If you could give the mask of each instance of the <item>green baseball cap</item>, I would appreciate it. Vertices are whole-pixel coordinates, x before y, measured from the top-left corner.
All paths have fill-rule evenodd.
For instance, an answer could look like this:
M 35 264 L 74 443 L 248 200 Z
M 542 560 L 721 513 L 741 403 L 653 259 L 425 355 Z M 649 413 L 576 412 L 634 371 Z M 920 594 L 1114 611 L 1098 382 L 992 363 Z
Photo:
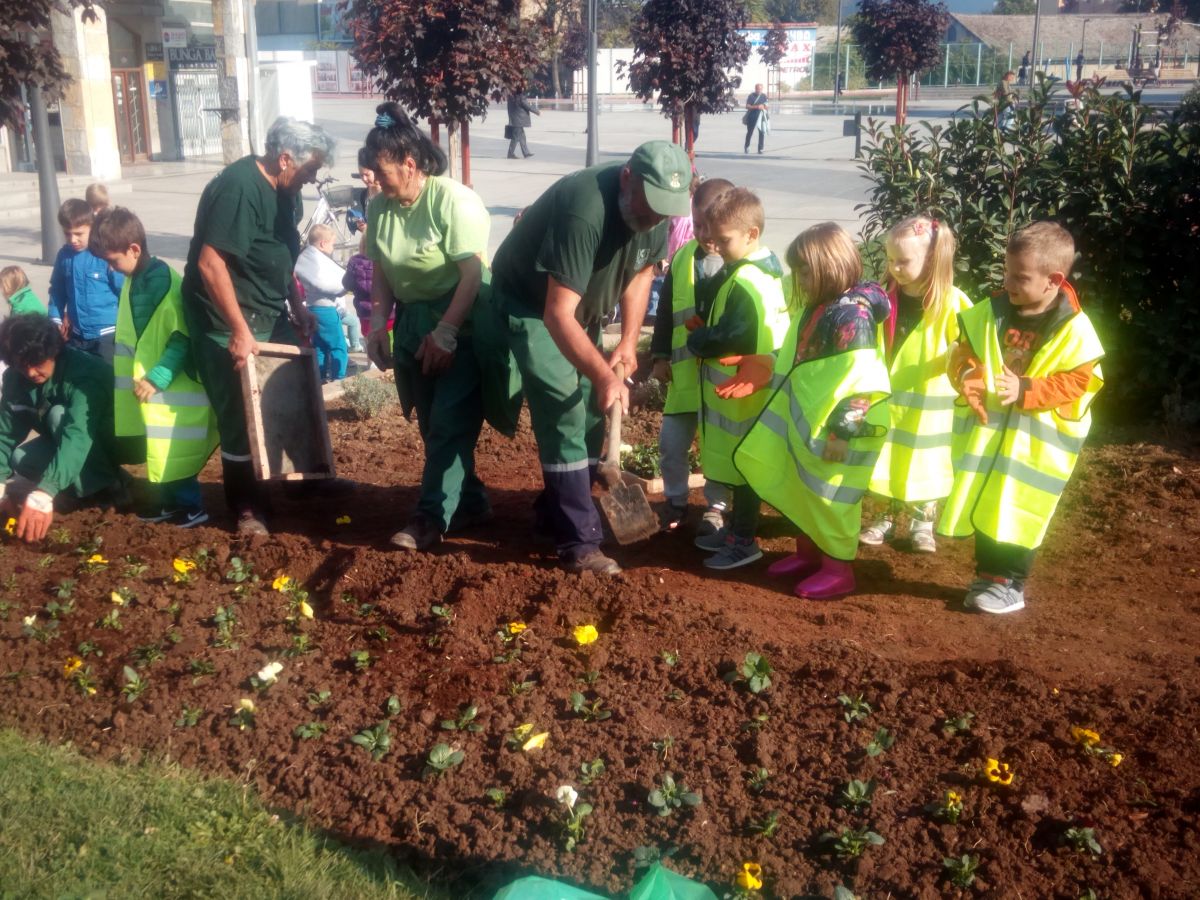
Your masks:
M 649 141 L 639 146 L 629 160 L 630 172 L 641 177 L 647 202 L 654 212 L 663 216 L 686 216 L 691 212 L 690 186 L 692 178 L 691 162 L 687 154 L 679 145 L 666 141 Z

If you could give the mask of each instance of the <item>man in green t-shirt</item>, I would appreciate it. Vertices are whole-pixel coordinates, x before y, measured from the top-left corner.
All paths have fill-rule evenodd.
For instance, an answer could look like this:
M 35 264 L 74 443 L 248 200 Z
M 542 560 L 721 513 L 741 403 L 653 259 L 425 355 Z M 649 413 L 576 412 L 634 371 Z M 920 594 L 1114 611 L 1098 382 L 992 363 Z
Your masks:
M 314 319 L 295 293 L 292 270 L 300 249 L 295 218 L 299 192 L 332 157 L 334 141 L 318 126 L 281 116 L 268 130 L 263 157 L 249 156 L 230 164 L 207 185 L 200 199 L 182 285 L 182 295 L 196 369 L 213 406 L 220 432 L 224 487 L 227 503 L 236 516 L 239 534 L 266 534 L 264 501 L 253 471 L 239 372 L 263 341 L 295 343 L 292 324 L 306 335 L 313 331 Z
M 592 167 L 562 178 L 529 207 L 498 250 L 492 267 L 494 296 L 508 318 L 509 343 L 521 371 L 542 466 L 544 488 L 535 505 L 538 531 L 553 535 L 559 555 L 568 570 L 614 574 L 619 565 L 600 551 L 601 522 L 591 497 L 591 484 L 604 436 L 604 414 L 615 402 L 628 410 L 629 390 L 614 370 L 619 364 L 628 376 L 637 369 L 636 346 L 646 310 L 654 264 L 666 256 L 667 217 L 690 213 L 691 164 L 685 152 L 675 144 L 654 140 L 638 147 L 627 162 Z M 619 305 L 623 332 L 617 347 L 607 360 L 598 348 L 602 320 Z

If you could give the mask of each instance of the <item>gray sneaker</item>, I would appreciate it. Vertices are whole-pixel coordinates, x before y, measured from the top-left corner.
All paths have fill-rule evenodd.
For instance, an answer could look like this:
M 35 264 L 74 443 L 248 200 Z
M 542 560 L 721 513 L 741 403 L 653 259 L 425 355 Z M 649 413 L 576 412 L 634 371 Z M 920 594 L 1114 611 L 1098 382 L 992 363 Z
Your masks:
M 696 538 L 706 538 L 721 532 L 725 527 L 725 510 L 718 506 L 709 506 L 704 513 L 696 530 Z
M 705 567 L 713 570 L 722 571 L 736 568 L 750 564 L 762 558 L 762 552 L 754 539 L 739 539 L 730 537 L 718 552 L 703 561 Z
M 391 536 L 390 543 L 394 548 L 416 551 L 427 551 L 442 541 L 442 534 L 438 526 L 424 516 L 419 514 L 414 516 L 410 522 L 405 528 Z
M 608 557 L 598 550 L 594 550 L 581 557 L 568 561 L 564 561 L 563 566 L 567 571 L 575 573 L 591 572 L 597 575 L 614 575 L 619 574 L 621 570 L 619 564 L 614 560 Z
M 722 527 L 718 530 L 695 538 L 694 545 L 699 549 L 714 553 L 720 551 L 725 545 L 728 532 L 726 528 Z
M 1020 611 L 1025 607 L 1023 588 L 1015 586 L 1011 581 L 1006 579 L 1002 581 L 989 581 L 976 593 L 969 592 L 965 605 L 978 611 L 993 614 L 1005 614 Z M 981 584 L 981 580 L 972 584 L 972 591 Z

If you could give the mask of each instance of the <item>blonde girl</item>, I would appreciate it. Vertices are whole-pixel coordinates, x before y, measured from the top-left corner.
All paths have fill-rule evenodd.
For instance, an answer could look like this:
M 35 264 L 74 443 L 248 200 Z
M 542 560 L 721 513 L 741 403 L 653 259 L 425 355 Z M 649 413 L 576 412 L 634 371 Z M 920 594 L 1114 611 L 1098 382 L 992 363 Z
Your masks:
M 795 595 L 812 600 L 832 599 L 852 592 L 856 586 L 852 563 L 857 551 L 861 504 L 887 425 L 888 374 L 878 340 L 891 308 L 882 286 L 862 281 L 862 263 L 852 237 L 831 221 L 805 230 L 790 245 L 786 258 L 792 273 L 793 323 L 771 369 L 763 357 L 745 357 L 736 377 L 720 389 L 735 397 L 741 390 L 776 386 L 759 418 L 734 453 L 734 463 L 758 496 L 785 515 L 799 531 L 795 552 L 768 567 L 769 575 L 796 577 Z
M 939 501 L 949 495 L 953 482 L 951 455 L 955 393 L 946 374 L 946 356 L 958 336 L 958 314 L 972 305 L 969 299 L 953 283 L 956 238 L 947 225 L 924 215 L 904 219 L 890 229 L 885 240 L 892 310 L 887 330 L 892 395 L 889 400 L 890 430 L 870 480 L 870 491 L 888 501 L 884 514 L 860 533 L 861 544 L 877 546 L 896 536 L 903 519 L 907 519 L 910 549 L 922 553 L 936 552 L 934 529 Z

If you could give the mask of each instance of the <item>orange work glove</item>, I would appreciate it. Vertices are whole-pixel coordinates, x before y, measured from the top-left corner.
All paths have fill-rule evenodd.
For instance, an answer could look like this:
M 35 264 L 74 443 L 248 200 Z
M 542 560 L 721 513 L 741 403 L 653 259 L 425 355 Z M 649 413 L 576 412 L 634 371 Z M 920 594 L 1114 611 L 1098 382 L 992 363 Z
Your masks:
M 971 369 L 963 373 L 961 384 L 962 394 L 968 405 L 976 414 L 980 424 L 987 425 L 989 420 L 985 409 L 986 383 L 982 373 L 979 369 Z
M 704 325 L 704 321 L 699 315 L 693 315 L 684 322 L 685 328 L 690 332 Z
M 716 394 L 723 399 L 738 399 L 746 397 L 768 386 L 771 382 L 774 365 L 774 357 L 770 353 L 719 358 L 719 364 L 727 366 L 737 366 L 737 372 L 726 382 L 715 389 Z

